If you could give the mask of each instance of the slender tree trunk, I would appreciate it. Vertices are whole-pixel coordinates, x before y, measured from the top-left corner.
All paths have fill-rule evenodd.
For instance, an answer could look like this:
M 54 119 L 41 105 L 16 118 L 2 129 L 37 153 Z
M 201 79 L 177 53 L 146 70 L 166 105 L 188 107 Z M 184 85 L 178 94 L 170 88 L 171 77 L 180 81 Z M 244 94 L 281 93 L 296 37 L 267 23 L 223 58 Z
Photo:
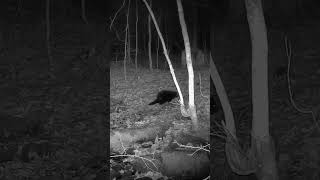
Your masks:
M 215 25 L 211 24 L 210 29 L 210 46 L 211 52 L 209 56 L 210 64 L 210 75 L 212 79 L 218 96 L 224 113 L 225 119 L 224 128 L 228 131 L 227 136 L 232 136 L 229 138 L 233 138 L 236 141 L 238 141 L 236 135 L 236 131 L 235 122 L 231 105 L 226 91 L 217 68 L 215 64 L 213 59 L 212 54 L 214 54 L 214 26 Z M 228 153 L 225 154 L 228 156 Z
M 147 51 L 146 48 L 147 50 L 146 46 L 147 42 L 146 44 L 146 35 L 144 34 L 142 35 L 143 47 L 143 53 L 146 54 L 147 52 Z
M 131 44 L 130 29 L 130 23 L 129 19 L 130 15 L 130 8 L 131 0 L 129 0 L 128 4 L 127 15 L 127 47 L 128 45 L 127 50 L 126 54 L 127 52 L 128 61 L 131 62 Z
M 164 18 L 164 27 L 165 39 L 166 45 L 168 49 L 168 53 L 170 54 L 169 40 L 168 35 L 169 37 L 168 24 L 167 16 L 165 13 Z M 167 64 L 168 65 L 166 62 L 164 68 L 167 68 Z
M 81 9 L 82 11 L 81 16 L 83 20 L 87 25 L 88 23 L 88 21 L 86 15 L 86 0 L 81 0 Z
M 128 38 L 128 31 L 129 21 L 128 23 L 129 19 L 129 15 L 128 11 L 130 10 L 127 11 L 126 22 L 126 27 L 125 31 L 126 29 L 125 36 L 125 42 L 124 57 L 123 62 L 124 74 L 125 80 L 127 80 L 126 67 L 128 58 L 127 57 L 127 53 L 128 55 L 127 51 L 128 45 L 127 46 Z M 129 1 L 128 6 L 128 10 L 130 6 L 130 0 Z
M 126 32 L 125 39 L 125 47 L 124 54 L 123 65 L 124 73 L 125 81 L 127 78 L 126 70 L 127 58 L 127 52 L 126 54 L 127 50 L 127 34 Z
M 148 19 L 148 33 L 149 37 L 148 41 L 148 45 L 149 61 L 149 68 L 151 71 L 153 67 L 152 60 L 152 54 L 151 50 L 152 50 L 151 44 L 152 40 L 151 23 L 151 18 L 149 14 Z M 152 1 L 150 0 L 150 6 L 152 9 Z
M 171 74 L 175 85 L 179 95 L 180 101 L 180 108 L 182 115 L 186 114 L 185 105 L 184 106 L 184 101 L 180 87 L 176 78 L 174 70 L 170 59 L 169 56 L 166 45 L 159 27 L 157 23 L 153 13 L 151 9 L 146 0 L 142 0 L 146 6 L 152 19 L 159 37 L 162 45 L 164 55 L 167 61 L 170 71 Z
M 156 64 L 158 70 L 159 68 L 159 52 L 158 54 L 159 50 L 159 38 L 157 38 L 157 44 L 156 57 Z
M 159 36 L 157 39 L 156 55 L 156 68 L 159 69 L 159 49 L 160 43 L 159 45 L 160 41 Z M 159 25 L 161 29 L 162 26 L 162 17 L 160 14 L 159 21 Z
M 275 159 L 274 145 L 271 137 L 269 133 L 269 117 L 268 84 L 268 51 L 267 32 L 265 23 L 264 18 L 262 5 L 260 0 L 245 0 L 245 2 L 247 13 L 247 17 L 251 36 L 252 50 L 252 100 L 253 108 L 252 131 L 252 144 L 253 148 L 256 152 L 256 156 L 258 161 L 258 168 L 256 172 L 258 179 L 263 180 L 277 180 L 278 178 Z
M 53 58 L 51 53 L 50 36 L 50 0 L 46 0 L 46 38 L 47 46 L 48 60 L 48 64 L 50 75 L 53 76 L 53 70 L 54 72 L 53 65 Z
M 136 2 L 135 6 L 136 4 L 136 20 L 135 29 L 136 33 L 135 37 L 136 35 L 135 40 L 136 40 L 135 43 L 136 48 L 135 55 L 135 66 L 136 70 L 138 69 L 138 65 L 137 60 L 139 48 L 138 47 L 138 19 L 139 21 L 138 12 L 138 8 L 137 1 L 134 2 Z
M 178 8 L 179 19 L 182 31 L 184 43 L 185 44 L 186 58 L 188 73 L 189 79 L 188 83 L 189 87 L 189 114 L 192 121 L 193 127 L 196 132 L 199 128 L 199 126 L 196 111 L 196 107 L 194 103 L 194 75 L 191 56 L 191 51 L 189 38 L 187 30 L 187 27 L 185 22 L 183 9 L 182 5 L 181 0 L 177 0 L 177 4 Z

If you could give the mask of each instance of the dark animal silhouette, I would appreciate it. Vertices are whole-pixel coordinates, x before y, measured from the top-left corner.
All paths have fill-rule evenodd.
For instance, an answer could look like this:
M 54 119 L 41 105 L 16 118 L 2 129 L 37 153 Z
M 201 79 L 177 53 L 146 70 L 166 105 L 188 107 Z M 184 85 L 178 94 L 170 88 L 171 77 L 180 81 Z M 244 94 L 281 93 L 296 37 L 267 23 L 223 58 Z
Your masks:
M 163 90 L 161 91 L 157 94 L 157 98 L 153 101 L 150 103 L 149 104 L 149 105 L 153 105 L 159 103 L 160 105 L 165 103 L 168 102 L 172 101 L 174 98 L 178 97 L 178 93 L 175 91 Z

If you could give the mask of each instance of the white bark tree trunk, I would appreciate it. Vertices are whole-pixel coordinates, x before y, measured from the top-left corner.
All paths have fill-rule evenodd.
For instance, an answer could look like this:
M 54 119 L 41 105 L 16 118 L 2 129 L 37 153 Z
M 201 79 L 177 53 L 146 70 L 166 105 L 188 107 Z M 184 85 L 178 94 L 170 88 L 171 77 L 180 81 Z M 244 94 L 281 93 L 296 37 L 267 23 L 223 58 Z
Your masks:
M 184 102 L 184 101 L 180 87 L 176 78 L 174 70 L 170 59 L 169 56 L 165 42 L 159 27 L 157 23 L 153 13 L 151 9 L 146 0 L 142 0 L 146 6 L 149 12 L 155 26 L 157 32 L 159 36 L 162 46 L 164 55 L 167 61 L 168 67 L 169 65 L 170 72 L 172 76 L 173 80 L 178 92 L 180 100 L 180 104 L 181 114 L 186 113 Z
M 180 23 L 182 31 L 185 48 L 186 54 L 186 58 L 188 73 L 189 79 L 188 84 L 189 90 L 188 88 L 189 94 L 189 107 L 188 112 L 192 121 L 193 127 L 196 132 L 199 128 L 199 125 L 196 112 L 196 107 L 194 101 L 194 74 L 193 70 L 190 44 L 189 38 L 187 30 L 187 27 L 185 22 L 183 9 L 182 5 L 181 0 L 177 0 L 178 11 Z

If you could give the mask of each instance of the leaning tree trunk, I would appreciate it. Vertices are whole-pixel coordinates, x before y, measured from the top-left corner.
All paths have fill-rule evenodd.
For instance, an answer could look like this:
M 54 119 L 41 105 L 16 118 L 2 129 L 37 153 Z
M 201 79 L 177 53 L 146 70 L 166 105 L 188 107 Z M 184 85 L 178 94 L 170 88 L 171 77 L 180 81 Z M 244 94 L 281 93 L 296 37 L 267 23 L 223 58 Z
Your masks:
M 142 0 L 146 6 L 153 21 L 155 27 L 160 39 L 162 46 L 164 55 L 167 61 L 168 67 L 169 65 L 170 72 L 172 76 L 173 80 L 178 92 L 180 100 L 180 107 L 182 115 L 184 115 L 184 117 L 187 113 L 185 109 L 184 101 L 183 96 L 174 71 L 171 61 L 169 57 L 169 53 L 168 53 L 166 45 L 159 27 L 155 17 L 154 16 L 153 12 L 148 4 L 146 0 Z
M 179 19 L 182 31 L 184 43 L 185 44 L 186 58 L 188 72 L 189 80 L 188 84 L 189 86 L 189 107 L 188 112 L 192 121 L 193 126 L 194 130 L 198 130 L 199 126 L 196 111 L 196 107 L 194 101 L 194 75 L 191 56 L 191 51 L 189 38 L 186 25 L 184 18 L 184 14 L 182 5 L 181 0 L 177 0 L 177 4 L 178 8 Z
M 266 26 L 265 24 L 261 0 L 245 0 L 245 2 L 247 13 L 247 18 L 249 26 L 251 36 L 252 50 L 252 100 L 253 108 L 252 131 L 252 147 L 255 152 L 257 159 L 258 166 L 256 172 L 258 179 L 263 180 L 274 180 L 278 179 L 275 158 L 274 149 L 274 145 L 271 137 L 269 133 L 269 113 L 268 90 L 268 47 Z

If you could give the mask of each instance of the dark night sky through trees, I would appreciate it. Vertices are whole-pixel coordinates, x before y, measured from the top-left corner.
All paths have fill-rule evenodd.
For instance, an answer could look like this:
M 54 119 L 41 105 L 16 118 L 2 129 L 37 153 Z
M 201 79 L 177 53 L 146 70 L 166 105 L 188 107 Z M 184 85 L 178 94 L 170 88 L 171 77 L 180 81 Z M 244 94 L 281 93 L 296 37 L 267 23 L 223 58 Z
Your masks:
M 185 11 L 185 16 L 188 26 L 188 32 L 192 34 L 192 24 L 194 21 L 192 12 L 192 8 L 197 7 L 198 11 L 198 23 L 197 27 L 198 35 L 205 34 L 209 35 L 211 24 L 218 31 L 221 26 L 227 26 L 228 23 L 246 23 L 246 19 L 244 6 L 244 2 L 240 1 L 235 2 L 223 0 L 203 0 L 199 1 L 193 0 L 184 0 L 183 3 Z M 266 23 L 270 26 L 281 26 L 285 29 L 296 24 L 302 23 L 308 20 L 315 19 L 320 16 L 317 8 L 319 3 L 315 0 L 301 1 L 296 0 L 294 1 L 285 0 L 279 1 L 274 0 L 272 1 L 265 1 L 264 6 L 266 19 Z M 36 0 L 31 3 L 23 2 L 19 4 L 19 1 L 9 0 L 1 1 L 1 14 L 2 23 L 7 23 L 11 24 L 20 22 L 29 23 L 38 23 L 44 20 L 45 1 Z M 160 1 L 154 1 L 153 9 L 157 17 L 162 16 L 166 21 L 168 34 L 169 44 L 179 52 L 183 46 L 181 32 L 179 25 L 177 11 L 176 2 L 172 0 L 162 0 Z M 92 23 L 96 22 L 110 24 L 110 19 L 120 7 L 123 2 L 118 0 L 100 1 L 86 1 L 87 10 L 86 8 L 87 15 Z M 57 0 L 51 2 L 51 16 L 53 23 L 58 23 L 55 18 L 67 18 L 80 21 L 81 5 L 79 0 L 71 0 L 69 1 Z M 144 32 L 147 24 L 147 12 L 142 1 L 138 1 L 140 21 L 139 31 Z M 125 24 L 125 9 L 122 9 L 115 23 L 115 27 L 121 31 L 121 25 Z M 130 21 L 131 28 L 134 29 L 135 14 L 134 15 L 135 3 L 132 3 Z M 16 12 L 20 5 L 22 12 Z M 203 40 L 199 38 L 199 44 L 203 44 Z M 163 31 L 166 26 L 162 23 Z M 205 41 L 209 41 L 208 37 Z M 153 33 L 155 38 L 155 33 Z

